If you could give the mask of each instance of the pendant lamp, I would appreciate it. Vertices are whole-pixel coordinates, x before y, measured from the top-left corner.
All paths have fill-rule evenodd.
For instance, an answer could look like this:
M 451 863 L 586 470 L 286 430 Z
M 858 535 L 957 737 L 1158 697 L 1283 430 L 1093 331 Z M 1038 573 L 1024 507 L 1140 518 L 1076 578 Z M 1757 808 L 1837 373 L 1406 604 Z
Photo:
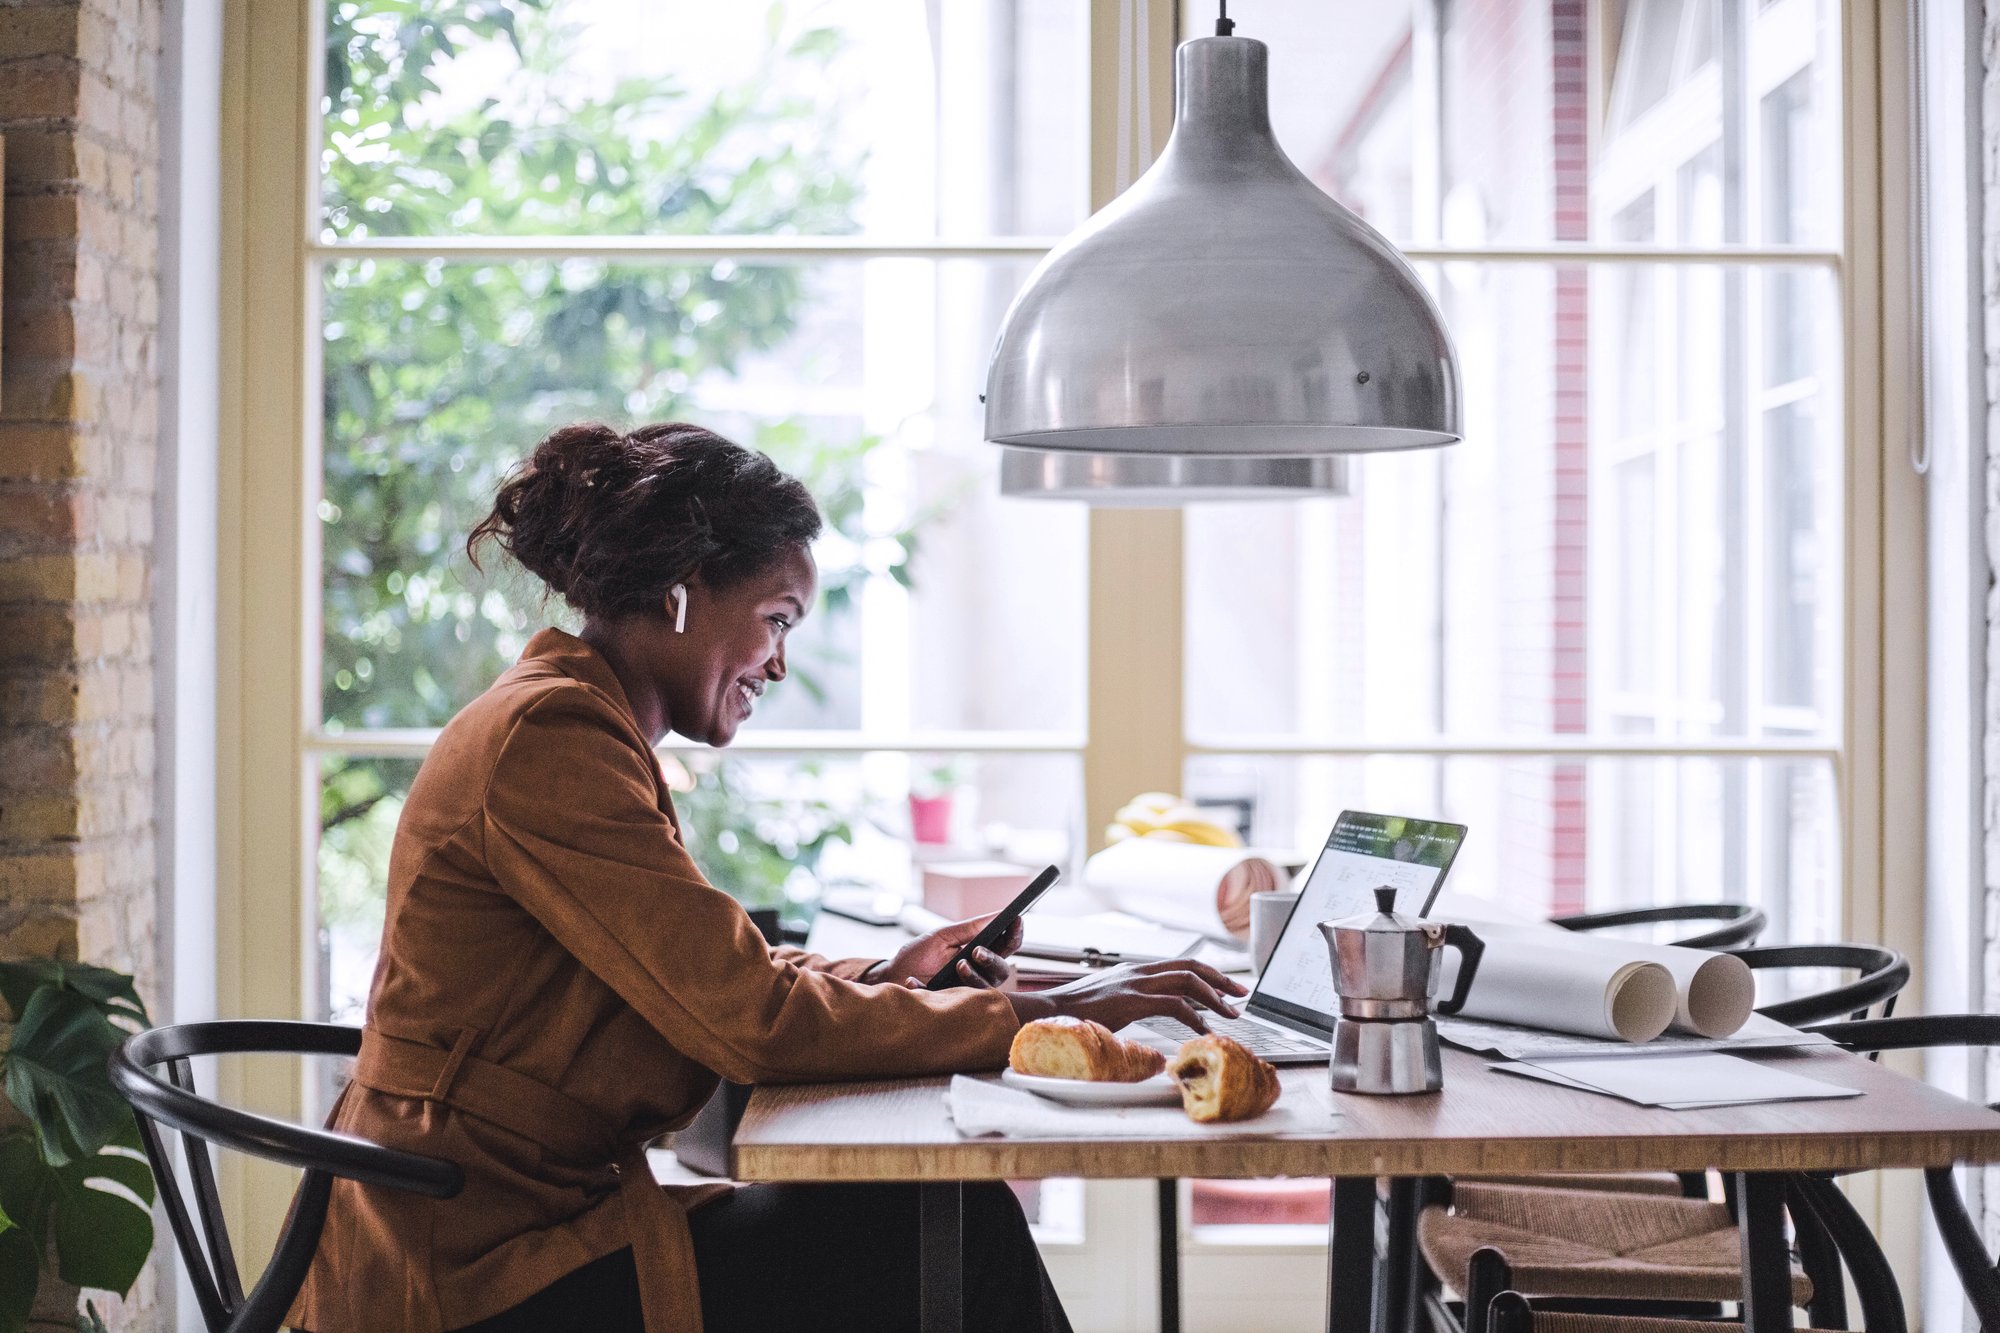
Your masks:
M 1149 454 L 1110 454 L 1063 450 L 1005 447 L 1000 462 L 1000 494 L 1007 497 L 1081 500 L 1097 507 L 1164 508 L 1195 502 L 1339 497 L 1349 494 L 1349 460 L 1339 455 L 1275 457 Z
M 1126 191 L 1043 258 L 1009 308 L 988 368 L 984 435 L 1003 447 L 1003 493 L 1126 504 L 1344 491 L 1343 454 L 1443 446 L 1461 438 L 1459 378 L 1455 354 L 1434 302 L 1395 246 L 1300 173 L 1278 145 L 1269 121 L 1267 47 L 1233 35 L 1225 17 L 1216 36 L 1185 41 L 1176 52 L 1176 124 L 1160 157 Z

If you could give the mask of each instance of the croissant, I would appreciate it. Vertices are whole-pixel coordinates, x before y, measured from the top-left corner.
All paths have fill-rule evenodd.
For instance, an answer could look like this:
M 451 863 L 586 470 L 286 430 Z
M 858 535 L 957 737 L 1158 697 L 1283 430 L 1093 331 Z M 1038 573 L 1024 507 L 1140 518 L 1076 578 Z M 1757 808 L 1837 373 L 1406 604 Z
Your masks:
M 1103 1082 L 1136 1082 L 1160 1073 L 1165 1063 L 1165 1054 L 1148 1046 L 1116 1036 L 1109 1028 L 1093 1021 L 1064 1016 L 1032 1021 L 1015 1033 L 1008 1058 L 1013 1069 L 1022 1074 Z
M 1239 1121 L 1262 1115 L 1279 1098 L 1280 1084 L 1275 1067 L 1258 1058 L 1233 1038 L 1211 1033 L 1183 1043 L 1169 1066 L 1169 1073 L 1180 1085 L 1184 1109 L 1190 1118 L 1199 1122 Z

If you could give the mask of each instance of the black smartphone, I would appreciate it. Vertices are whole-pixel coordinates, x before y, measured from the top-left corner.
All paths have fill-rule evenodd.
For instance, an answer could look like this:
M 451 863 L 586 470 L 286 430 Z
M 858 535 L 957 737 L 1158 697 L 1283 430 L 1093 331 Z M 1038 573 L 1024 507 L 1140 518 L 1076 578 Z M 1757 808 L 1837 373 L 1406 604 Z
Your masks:
M 1061 876 L 1058 868 L 1052 865 L 1047 867 L 973 938 L 962 946 L 948 963 L 928 981 L 926 989 L 941 990 L 965 984 L 958 976 L 958 962 L 970 960 L 978 948 L 992 949 L 1006 938 L 1015 923 Z

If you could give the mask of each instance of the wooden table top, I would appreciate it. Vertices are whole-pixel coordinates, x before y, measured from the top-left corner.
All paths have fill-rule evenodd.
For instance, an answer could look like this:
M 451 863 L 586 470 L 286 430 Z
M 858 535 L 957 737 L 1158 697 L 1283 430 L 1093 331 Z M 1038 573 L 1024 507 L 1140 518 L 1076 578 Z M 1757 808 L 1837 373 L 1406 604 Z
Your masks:
M 1344 1123 L 1318 1138 L 1062 1139 L 962 1139 L 945 1111 L 947 1078 L 757 1088 L 734 1140 L 734 1178 L 749 1181 L 1020 1179 L 1066 1176 L 1117 1178 L 1512 1174 L 1550 1171 L 1699 1170 L 1773 1171 L 1908 1168 L 2000 1160 L 2000 1115 L 1851 1055 L 1827 1050 L 1759 1054 L 1758 1059 L 1810 1077 L 1862 1090 L 1862 1097 L 1686 1111 L 1661 1110 L 1494 1071 L 1485 1057 L 1446 1048 L 1443 1092 L 1394 1098 L 1328 1093 L 1346 1114 Z M 1286 1098 L 1315 1096 L 1307 1084 L 1327 1077 L 1317 1066 L 1284 1071 Z

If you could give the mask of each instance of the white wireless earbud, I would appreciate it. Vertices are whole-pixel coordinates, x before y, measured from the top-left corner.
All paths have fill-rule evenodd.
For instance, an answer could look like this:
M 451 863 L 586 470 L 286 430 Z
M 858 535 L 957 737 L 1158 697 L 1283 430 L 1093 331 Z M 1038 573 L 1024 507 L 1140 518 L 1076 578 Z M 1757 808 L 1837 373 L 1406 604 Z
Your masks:
M 674 628 L 676 633 L 685 633 L 687 592 L 684 584 L 675 584 L 669 591 L 669 596 L 674 600 L 675 608 Z

